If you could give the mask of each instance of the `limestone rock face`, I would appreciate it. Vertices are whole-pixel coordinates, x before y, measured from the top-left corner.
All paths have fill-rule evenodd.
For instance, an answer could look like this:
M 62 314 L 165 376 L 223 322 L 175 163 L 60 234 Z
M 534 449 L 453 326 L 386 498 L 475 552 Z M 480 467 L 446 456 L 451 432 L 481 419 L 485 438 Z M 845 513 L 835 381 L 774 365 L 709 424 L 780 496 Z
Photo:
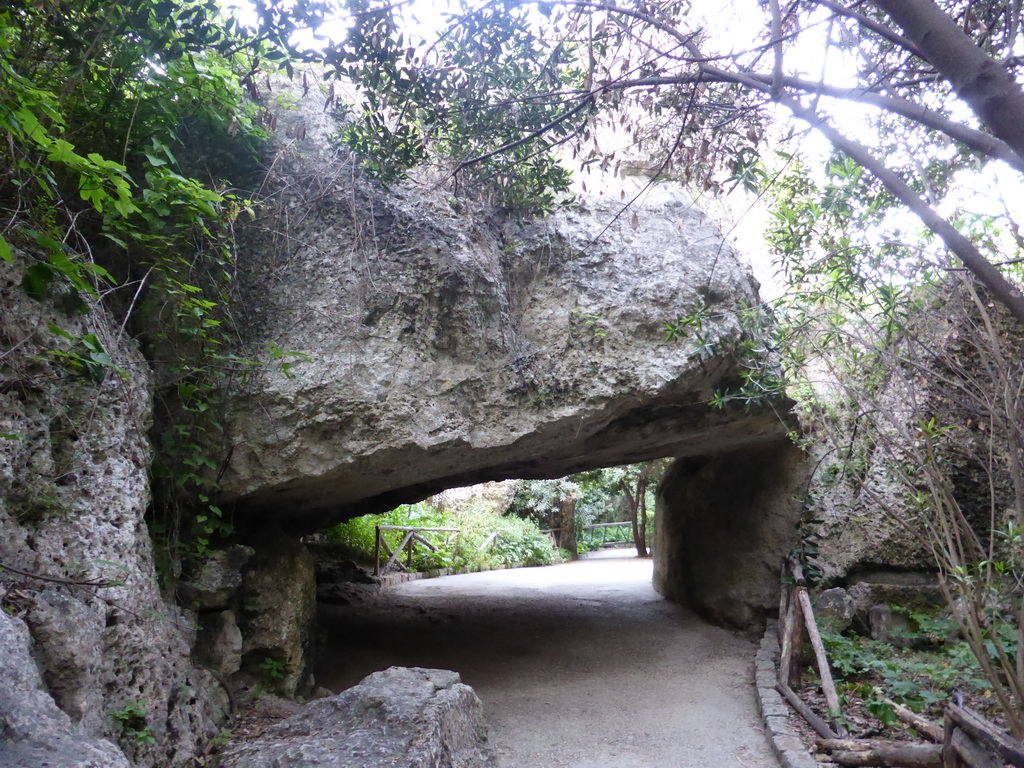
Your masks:
M 307 695 L 313 688 L 312 674 L 314 629 L 316 607 L 316 577 L 314 560 L 309 551 L 299 541 L 280 535 L 270 535 L 258 543 L 257 552 L 244 569 L 240 593 L 241 609 L 239 619 L 243 641 L 242 669 L 250 676 L 286 696 Z
M 179 583 L 178 592 L 179 598 L 184 604 L 194 606 L 198 611 L 213 610 L 224 610 L 230 608 L 236 592 L 243 582 L 242 570 L 254 553 L 253 548 L 240 545 L 234 545 L 225 549 L 211 552 L 202 561 L 195 575 Z
M 236 444 L 221 487 L 237 502 L 236 522 L 270 518 L 298 532 L 419 499 L 449 487 L 512 477 L 553 477 L 582 469 L 672 455 L 710 454 L 749 445 L 785 431 L 776 414 L 707 407 L 714 390 L 735 381 L 738 368 L 728 346 L 740 337 L 740 303 L 757 304 L 756 283 L 719 232 L 680 190 L 658 189 L 633 210 L 599 195 L 550 218 L 516 222 L 419 186 L 385 194 L 359 177 L 350 158 L 330 151 L 313 116 L 305 137 L 274 158 L 277 212 L 257 221 L 240 260 L 242 294 L 235 310 L 252 355 L 296 352 L 309 358 L 283 374 L 271 371 L 233 398 L 230 428 Z M 666 343 L 665 323 L 703 311 L 701 331 Z M 310 94 L 297 112 L 281 113 L 281 123 L 323 113 Z
M 765 617 L 778 610 L 779 569 L 787 552 L 797 543 L 801 506 L 792 493 L 806 469 L 800 449 L 784 439 L 768 446 L 706 458 L 676 460 L 666 473 L 658 489 L 654 552 L 654 587 L 665 596 L 688 605 L 710 619 L 744 630 L 761 631 Z
M 193 755 L 204 738 L 215 733 L 221 698 L 211 675 L 193 666 L 189 656 L 195 627 L 189 615 L 163 600 L 157 587 L 154 555 L 144 516 L 150 497 L 148 472 L 151 455 L 147 432 L 150 425 L 152 385 L 147 366 L 131 341 L 120 334 L 120 326 L 98 306 L 85 316 L 63 311 L 58 297 L 34 302 L 19 285 L 28 257 L 16 251 L 13 265 L 0 264 L 0 391 L 0 562 L 29 576 L 0 569 L 0 595 L 15 581 L 20 599 L 11 609 L 24 616 L 45 686 L 72 725 L 87 737 L 114 739 L 120 734 L 113 714 L 128 705 L 145 710 L 145 724 L 155 741 L 128 739 L 122 745 L 137 766 L 178 765 Z M 126 376 L 109 369 L 102 382 L 93 381 L 48 352 L 75 353 L 74 342 L 51 332 L 52 324 L 72 335 L 94 333 Z M 113 582 L 115 587 L 74 586 L 89 581 Z M 32 578 L 32 574 L 72 582 L 61 585 Z M 119 765 L 114 758 L 96 765 Z M 14 665 L 2 664 L 6 676 Z
M 261 738 L 225 752 L 220 761 L 235 768 L 282 768 L 299 765 L 320 768 L 393 768 L 492 768 L 497 765 L 495 755 L 487 743 L 487 729 L 479 699 L 454 671 L 431 669 L 394 667 L 368 676 L 360 684 L 337 695 L 310 703 L 305 711 L 271 728 Z
M 24 623 L 0 611 L 0 689 L 0 764 L 7 768 L 38 768 L 49 765 L 65 768 L 130 768 L 130 764 L 123 754 L 109 741 L 89 737 L 59 708 L 43 688 L 43 684 L 30 652 L 30 635 Z

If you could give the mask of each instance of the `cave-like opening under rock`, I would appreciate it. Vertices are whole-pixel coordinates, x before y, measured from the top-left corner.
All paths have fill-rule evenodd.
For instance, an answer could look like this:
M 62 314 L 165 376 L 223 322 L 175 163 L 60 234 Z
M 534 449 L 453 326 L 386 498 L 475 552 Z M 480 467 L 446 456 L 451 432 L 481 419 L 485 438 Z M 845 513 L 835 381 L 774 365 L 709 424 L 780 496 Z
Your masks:
M 625 555 L 624 550 L 604 550 L 605 557 L 546 567 L 484 572 L 407 582 L 352 606 L 321 606 L 322 648 L 315 676 L 331 691 L 343 690 L 371 672 L 394 665 L 455 669 L 481 698 L 500 765 L 521 767 L 642 765 L 657 768 L 729 764 L 736 755 L 744 758 L 744 764 L 765 765 L 771 760 L 760 732 L 749 674 L 754 643 L 746 637 L 706 623 L 691 611 L 663 599 L 651 588 L 651 560 Z M 729 733 L 725 737 L 708 727 L 709 719 L 729 721 Z

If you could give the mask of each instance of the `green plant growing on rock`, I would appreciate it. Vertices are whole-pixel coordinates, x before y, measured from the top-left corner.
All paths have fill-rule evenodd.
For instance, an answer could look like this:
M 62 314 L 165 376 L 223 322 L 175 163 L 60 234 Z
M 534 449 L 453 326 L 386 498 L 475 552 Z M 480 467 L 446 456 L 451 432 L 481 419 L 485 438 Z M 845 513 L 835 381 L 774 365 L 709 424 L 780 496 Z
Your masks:
M 125 742 L 146 745 L 156 744 L 156 740 L 151 726 L 148 722 L 148 710 L 144 702 L 140 700 L 134 700 L 126 703 L 118 709 L 111 713 L 111 717 L 118 731 L 119 738 Z
M 265 362 L 243 359 L 229 352 L 234 333 L 228 307 L 234 289 L 236 220 L 254 215 L 254 203 L 236 190 L 239 183 L 258 171 L 257 150 L 269 134 L 257 79 L 268 63 L 299 55 L 288 39 L 301 21 L 321 18 L 327 6 L 316 1 L 295 9 L 267 2 L 257 29 L 247 29 L 226 17 L 212 0 L 134 1 L 105 4 L 51 0 L 7 3 L 0 12 L 0 127 L 7 152 L 0 164 L 0 259 L 12 265 L 16 245 L 25 264 L 21 284 L 33 301 L 51 302 L 73 317 L 100 306 L 122 321 L 118 338 L 102 339 L 95 333 L 51 325 L 54 343 L 46 358 L 99 386 L 111 375 L 126 377 L 119 346 L 131 334 L 138 335 L 157 375 L 157 455 L 153 470 L 156 494 L 151 523 L 160 540 L 165 574 L 176 575 L 182 558 L 200 554 L 231 525 L 211 499 L 225 448 L 218 404 L 221 391 L 242 381 Z M 267 351 L 271 365 L 288 377 L 301 357 L 275 347 Z
M 264 658 L 262 662 L 258 665 L 259 669 L 270 678 L 277 680 L 285 677 L 287 669 L 287 663 L 283 660 L 279 660 L 268 656 Z

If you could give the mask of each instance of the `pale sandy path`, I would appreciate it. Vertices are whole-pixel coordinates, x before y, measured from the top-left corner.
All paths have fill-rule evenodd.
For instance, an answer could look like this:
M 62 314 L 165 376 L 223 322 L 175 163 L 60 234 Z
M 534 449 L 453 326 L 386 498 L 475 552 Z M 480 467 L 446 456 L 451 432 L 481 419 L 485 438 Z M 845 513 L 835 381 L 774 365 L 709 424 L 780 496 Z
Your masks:
M 502 768 L 777 768 L 757 718 L 752 679 L 753 642 L 703 622 L 690 612 L 659 597 L 651 587 L 651 561 L 604 554 L 601 558 L 553 567 L 499 571 L 410 582 L 357 609 L 328 607 L 323 610 L 326 646 L 317 681 L 337 692 L 373 671 L 395 665 L 456 669 L 482 699 Z

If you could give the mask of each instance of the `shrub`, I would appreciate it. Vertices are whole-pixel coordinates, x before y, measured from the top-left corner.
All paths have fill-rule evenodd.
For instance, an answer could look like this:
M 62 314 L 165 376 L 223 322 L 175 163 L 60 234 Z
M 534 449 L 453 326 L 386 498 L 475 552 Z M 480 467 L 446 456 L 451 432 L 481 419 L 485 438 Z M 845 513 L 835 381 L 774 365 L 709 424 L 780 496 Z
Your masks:
M 469 504 L 457 509 L 443 511 L 427 503 L 400 506 L 386 513 L 356 518 L 336 526 L 328 535 L 329 540 L 343 547 L 356 559 L 370 561 L 374 558 L 375 528 L 379 525 L 458 528 L 460 533 L 424 532 L 423 536 L 437 547 L 433 553 L 421 545 L 414 547 L 412 568 L 420 571 L 443 567 L 484 569 L 499 566 L 512 567 L 546 565 L 562 560 L 551 542 L 534 521 L 497 515 L 485 505 Z M 392 548 L 399 545 L 405 534 L 397 531 L 384 534 Z

